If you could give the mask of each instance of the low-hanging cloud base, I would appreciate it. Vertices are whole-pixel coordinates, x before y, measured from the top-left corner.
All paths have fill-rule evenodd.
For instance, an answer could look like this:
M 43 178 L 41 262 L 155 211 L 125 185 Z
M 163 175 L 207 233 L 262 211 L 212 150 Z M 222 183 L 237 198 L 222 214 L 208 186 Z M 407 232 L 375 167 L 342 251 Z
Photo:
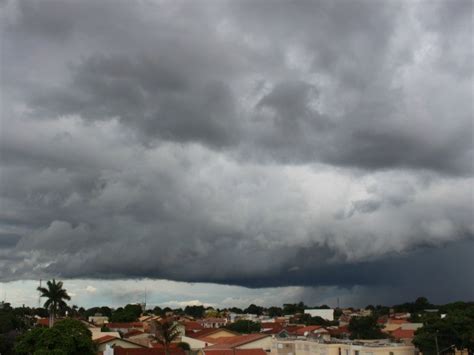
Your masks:
M 9 281 L 55 277 L 71 279 L 114 279 L 147 278 L 251 287 L 288 287 L 348 289 L 396 289 L 401 298 L 411 298 L 413 288 L 429 297 L 450 298 L 448 288 L 437 287 L 447 279 L 460 298 L 474 298 L 474 291 L 467 280 L 473 276 L 469 255 L 474 240 L 473 195 L 473 90 L 472 1 L 379 3 L 371 1 L 336 2 L 330 1 L 228 1 L 196 3 L 169 1 L 40 1 L 3 1 L 1 81 L 2 97 L 0 144 L 0 281 Z

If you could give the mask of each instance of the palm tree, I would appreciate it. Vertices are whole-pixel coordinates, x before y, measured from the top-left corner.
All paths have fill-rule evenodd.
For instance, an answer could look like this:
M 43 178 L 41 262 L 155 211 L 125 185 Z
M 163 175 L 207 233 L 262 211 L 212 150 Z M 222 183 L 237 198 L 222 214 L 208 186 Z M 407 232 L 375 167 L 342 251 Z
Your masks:
M 63 283 L 60 281 L 56 282 L 54 278 L 52 281 L 47 281 L 47 288 L 43 287 L 38 287 L 37 290 L 41 293 L 40 297 L 48 298 L 44 304 L 44 307 L 49 310 L 49 326 L 52 327 L 54 323 L 55 316 L 57 315 L 58 311 L 63 309 L 67 307 L 65 300 L 69 300 L 71 299 L 67 292 L 63 287 Z
M 178 328 L 179 324 L 169 319 L 165 319 L 161 321 L 155 322 L 156 332 L 156 338 L 159 344 L 163 345 L 166 355 L 170 355 L 169 349 L 169 345 L 181 335 Z

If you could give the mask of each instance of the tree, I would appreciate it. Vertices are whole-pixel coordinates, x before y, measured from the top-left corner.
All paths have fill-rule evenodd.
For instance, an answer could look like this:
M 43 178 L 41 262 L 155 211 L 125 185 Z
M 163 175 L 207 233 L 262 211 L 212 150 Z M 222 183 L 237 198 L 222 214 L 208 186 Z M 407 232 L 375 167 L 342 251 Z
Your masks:
M 205 310 L 204 306 L 200 305 L 194 305 L 192 306 L 186 306 L 184 311 L 187 315 L 191 316 L 196 319 L 201 318 L 203 317 Z
M 185 351 L 190 351 L 191 349 L 189 343 L 185 342 L 180 342 L 176 345 L 180 348 Z
M 169 349 L 169 345 L 181 335 L 178 328 L 178 323 L 173 322 L 171 319 L 165 319 L 160 322 L 155 322 L 156 331 L 155 335 L 157 340 L 164 348 L 166 355 L 170 355 Z
M 367 317 L 352 317 L 349 324 L 349 330 L 351 333 L 351 339 L 378 339 L 387 338 L 388 336 L 382 332 L 380 327 L 377 323 L 377 318 L 372 316 Z
M 278 307 L 273 306 L 268 308 L 268 316 L 273 318 L 274 317 L 278 317 L 283 315 L 283 310 L 279 307 Z
M 92 339 L 92 335 L 89 329 L 80 321 L 72 319 L 66 319 L 56 322 L 52 328 L 33 328 L 20 337 L 15 346 L 15 350 L 18 355 L 31 355 L 55 354 L 68 355 L 92 355 L 96 353 L 97 349 Z
M 261 327 L 260 323 L 258 323 L 248 320 L 239 320 L 235 322 L 227 325 L 225 328 L 239 333 L 243 333 L 247 334 L 251 333 L 258 332 L 260 331 Z
M 258 306 L 254 304 L 252 304 L 244 310 L 245 313 L 252 314 L 261 315 L 263 312 L 263 307 Z
M 303 302 L 299 302 L 298 304 L 284 304 L 283 307 L 283 313 L 286 315 L 291 315 L 299 313 L 304 313 L 304 311 L 307 307 L 306 306 Z
M 47 288 L 43 287 L 38 287 L 37 290 L 41 293 L 41 297 L 47 298 L 46 302 L 44 303 L 44 307 L 49 310 L 50 319 L 49 326 L 52 327 L 54 323 L 54 319 L 60 310 L 64 310 L 67 306 L 65 300 L 69 300 L 71 299 L 67 292 L 63 287 L 62 281 L 56 282 L 54 278 L 52 281 L 47 281 Z
M 2 303 L 3 306 L 0 310 L 0 354 L 7 355 L 14 354 L 13 349 L 16 338 L 30 326 L 31 326 L 31 317 L 28 317 L 28 313 L 32 312 L 30 309 L 22 308 L 13 309 L 8 303 Z
M 112 312 L 111 319 L 110 317 L 111 322 L 131 322 L 136 321 L 141 314 L 142 310 L 140 305 L 128 304 L 123 308 L 121 307 L 116 310 Z
M 419 348 L 425 354 L 435 354 L 440 350 L 448 348 L 453 345 L 458 349 L 468 349 L 471 353 L 474 352 L 474 306 L 469 308 L 461 310 L 457 309 L 448 314 L 444 319 L 436 316 L 425 317 L 423 327 L 417 330 L 414 337 L 413 344 Z
M 243 310 L 237 307 L 231 307 L 229 310 L 230 312 L 238 314 L 243 314 L 244 312 Z

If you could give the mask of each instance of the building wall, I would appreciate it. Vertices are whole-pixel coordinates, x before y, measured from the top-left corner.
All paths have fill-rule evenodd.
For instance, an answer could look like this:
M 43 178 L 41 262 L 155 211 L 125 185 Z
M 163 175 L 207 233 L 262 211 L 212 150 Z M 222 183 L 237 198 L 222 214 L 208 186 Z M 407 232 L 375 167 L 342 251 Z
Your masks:
M 309 314 L 313 317 L 318 316 L 322 318 L 327 320 L 332 321 L 334 320 L 334 309 L 307 309 L 303 312 L 306 314 Z
M 355 345 L 347 343 L 327 344 L 301 340 L 280 341 L 275 339 L 272 342 L 271 351 L 272 355 L 415 355 L 416 351 L 415 347 L 406 345 L 382 346 L 373 346 Z
M 117 332 L 102 332 L 100 328 L 92 328 L 88 329 L 92 332 L 92 338 L 93 340 L 109 335 L 119 338 L 122 336 Z
M 104 316 L 90 316 L 88 319 L 88 321 L 93 323 L 96 325 L 101 326 L 108 322 L 108 317 Z
M 106 346 L 108 345 L 112 347 L 117 346 L 119 346 L 123 348 L 142 348 L 142 346 L 137 345 L 124 341 L 120 339 L 115 339 L 103 344 L 100 344 L 98 347 L 98 351 L 102 351 L 102 352 L 106 350 Z
M 264 338 L 236 347 L 238 349 L 258 349 L 260 348 L 265 350 L 270 350 L 272 346 L 272 339 L 269 335 L 269 337 Z
M 185 336 L 182 336 L 181 339 L 182 342 L 185 342 L 189 344 L 191 349 L 194 350 L 201 349 L 209 345 L 213 345 L 214 344 L 207 343 L 201 340 Z
M 233 337 L 237 335 L 233 333 L 224 329 L 220 330 L 208 335 L 207 337 L 209 338 L 216 339 L 224 337 Z

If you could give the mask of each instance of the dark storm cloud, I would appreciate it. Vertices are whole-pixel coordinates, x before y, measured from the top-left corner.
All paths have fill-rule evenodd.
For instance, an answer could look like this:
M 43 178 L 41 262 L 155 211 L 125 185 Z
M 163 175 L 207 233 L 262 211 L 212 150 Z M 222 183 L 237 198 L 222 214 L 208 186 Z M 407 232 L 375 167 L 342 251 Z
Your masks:
M 474 238 L 472 194 L 473 151 L 472 60 L 470 2 L 397 3 L 312 1 L 282 2 L 252 1 L 195 3 L 150 1 L 130 2 L 11 1 L 3 5 L 2 96 L 0 231 L 9 254 L 2 252 L 1 275 L 6 280 L 49 275 L 73 277 L 149 277 L 258 286 L 293 285 L 407 285 L 420 280 L 410 276 L 405 266 L 421 259 L 425 271 L 444 249 L 444 261 L 460 251 L 446 246 Z

